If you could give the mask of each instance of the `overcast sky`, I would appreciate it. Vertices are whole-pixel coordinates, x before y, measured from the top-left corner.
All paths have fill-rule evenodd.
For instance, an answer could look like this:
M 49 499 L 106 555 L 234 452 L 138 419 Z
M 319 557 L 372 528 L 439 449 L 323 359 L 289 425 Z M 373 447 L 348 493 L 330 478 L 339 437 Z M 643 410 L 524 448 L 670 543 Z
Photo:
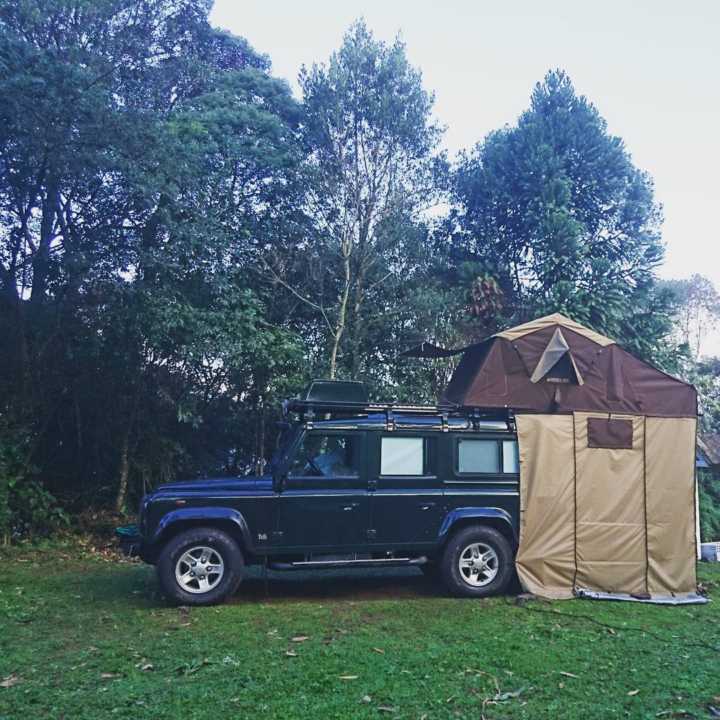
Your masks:
M 212 22 L 248 39 L 253 46 L 270 57 L 275 75 L 287 79 L 297 93 L 297 73 L 302 65 L 325 60 L 340 44 L 344 32 L 353 20 L 362 15 L 378 38 L 391 41 L 399 31 L 406 42 L 409 60 L 422 71 L 425 87 L 436 94 L 435 116 L 447 127 L 444 143 L 451 153 L 472 146 L 491 130 L 514 122 L 527 105 L 533 85 L 551 68 L 565 68 L 578 90 L 593 102 L 608 122 L 610 132 L 623 137 L 636 165 L 652 174 L 665 216 L 666 261 L 659 273 L 665 277 L 686 277 L 696 272 L 707 275 L 720 289 L 720 257 L 717 212 L 720 201 L 720 2 L 711 0 L 607 0 L 603 3 L 580 0 L 517 0 L 503 3 L 484 0 L 360 0 L 356 2 L 321 0 L 216 0 Z M 713 339 L 712 350 L 720 353 L 720 337 Z

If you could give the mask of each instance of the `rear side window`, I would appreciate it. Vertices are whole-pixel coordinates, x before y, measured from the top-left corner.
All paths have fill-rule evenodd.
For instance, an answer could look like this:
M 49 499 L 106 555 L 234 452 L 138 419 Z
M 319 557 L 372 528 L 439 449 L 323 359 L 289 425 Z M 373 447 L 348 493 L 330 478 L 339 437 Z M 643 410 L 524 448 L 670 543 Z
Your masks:
M 512 474 L 519 473 L 519 461 L 518 444 L 517 440 L 506 440 L 502 442 L 503 452 L 503 473 L 507 473 Z
M 429 442 L 427 438 L 419 437 L 381 437 L 381 451 L 380 474 L 391 476 L 416 476 L 430 474 Z
M 458 473 L 500 473 L 500 458 L 499 445 L 496 440 L 468 439 L 460 439 L 457 444 L 458 452 Z
M 457 440 L 456 449 L 456 466 L 458 474 L 515 474 L 519 472 L 518 444 L 516 440 L 504 440 L 469 438 L 462 438 Z

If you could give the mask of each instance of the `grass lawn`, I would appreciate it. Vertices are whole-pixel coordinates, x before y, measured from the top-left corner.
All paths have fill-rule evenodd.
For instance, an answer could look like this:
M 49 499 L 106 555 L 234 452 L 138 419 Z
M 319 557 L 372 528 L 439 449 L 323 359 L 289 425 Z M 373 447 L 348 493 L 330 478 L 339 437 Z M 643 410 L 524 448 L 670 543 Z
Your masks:
M 153 568 L 67 545 L 38 549 L 0 549 L 4 580 L 0 588 L 0 719 L 209 718 L 417 718 L 709 718 L 720 703 L 720 566 L 700 565 L 700 578 L 716 601 L 704 606 L 662 607 L 637 604 L 584 601 L 516 603 L 514 597 L 478 601 L 449 599 L 415 570 L 337 573 L 333 575 L 274 575 L 267 595 L 258 575 L 248 578 L 233 601 L 221 607 L 194 609 L 168 607 L 158 595 Z

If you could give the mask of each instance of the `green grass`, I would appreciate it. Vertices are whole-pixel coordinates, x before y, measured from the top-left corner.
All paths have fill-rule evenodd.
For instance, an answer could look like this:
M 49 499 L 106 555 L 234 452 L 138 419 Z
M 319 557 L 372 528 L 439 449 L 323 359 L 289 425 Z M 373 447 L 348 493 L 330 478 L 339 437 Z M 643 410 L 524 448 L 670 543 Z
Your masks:
M 717 601 L 704 606 L 664 607 L 634 604 L 584 601 L 515 603 L 513 597 L 471 602 L 451 599 L 414 571 L 383 572 L 384 577 L 350 574 L 272 579 L 267 597 L 260 577 L 249 578 L 229 605 L 202 609 L 170 608 L 159 598 L 152 568 L 67 547 L 0 550 L 0 679 L 13 686 L 0 688 L 0 719 L 209 718 L 428 718 L 631 718 L 714 717 L 708 707 L 720 704 L 720 566 L 700 565 L 701 578 Z

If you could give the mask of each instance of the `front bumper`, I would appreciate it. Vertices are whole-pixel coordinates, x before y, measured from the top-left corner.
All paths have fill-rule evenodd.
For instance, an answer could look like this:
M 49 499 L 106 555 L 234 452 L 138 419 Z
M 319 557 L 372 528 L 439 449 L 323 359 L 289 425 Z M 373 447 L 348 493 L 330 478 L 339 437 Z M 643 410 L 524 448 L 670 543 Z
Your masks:
M 116 528 L 115 534 L 118 539 L 121 551 L 127 556 L 132 557 L 141 555 L 142 545 L 142 538 L 138 526 L 134 524 L 130 524 Z

